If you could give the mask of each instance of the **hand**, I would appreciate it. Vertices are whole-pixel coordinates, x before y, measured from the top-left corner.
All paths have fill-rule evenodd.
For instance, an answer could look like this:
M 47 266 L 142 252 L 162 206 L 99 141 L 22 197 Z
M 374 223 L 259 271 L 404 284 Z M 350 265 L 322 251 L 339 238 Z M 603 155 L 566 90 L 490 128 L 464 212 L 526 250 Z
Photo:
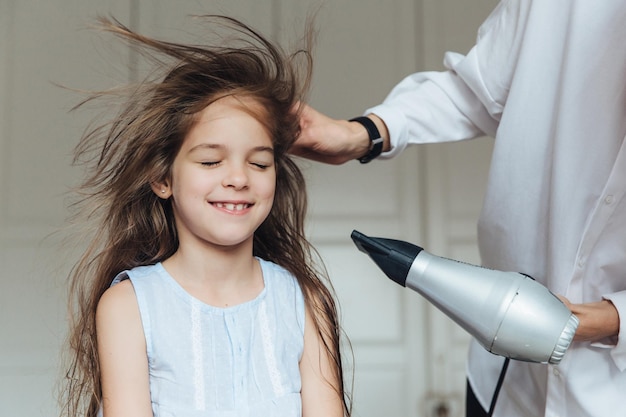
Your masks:
M 604 300 L 597 302 L 578 304 L 573 304 L 566 298 L 562 296 L 557 297 L 576 315 L 580 322 L 574 337 L 574 341 L 587 341 L 594 342 L 609 337 L 617 336 L 619 332 L 619 314 L 612 302 L 608 300 Z
M 307 105 L 303 105 L 300 121 L 301 132 L 299 137 L 290 150 L 292 154 L 321 162 L 338 165 L 363 156 L 368 152 L 370 145 L 370 140 L 364 127 L 357 123 L 344 120 L 331 119 Z

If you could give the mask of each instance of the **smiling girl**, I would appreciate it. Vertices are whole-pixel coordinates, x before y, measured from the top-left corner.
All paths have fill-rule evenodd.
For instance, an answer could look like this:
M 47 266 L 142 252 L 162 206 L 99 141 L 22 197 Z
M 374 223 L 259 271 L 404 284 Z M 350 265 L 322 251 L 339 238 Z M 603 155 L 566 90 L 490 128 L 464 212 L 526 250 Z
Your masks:
M 133 86 L 120 113 L 110 123 L 87 132 L 76 149 L 77 161 L 86 163 L 89 174 L 79 190 L 84 197 L 79 206 L 87 218 L 98 220 L 92 241 L 72 273 L 71 293 L 75 309 L 71 335 L 72 361 L 68 374 L 65 415 L 154 417 L 239 416 L 337 417 L 349 414 L 343 380 L 337 312 L 331 291 L 314 266 L 311 248 L 302 231 L 307 200 L 302 174 L 287 152 L 299 133 L 297 105 L 306 93 L 310 77 L 310 57 L 306 49 L 290 57 L 243 23 L 224 17 L 205 18 L 239 36 L 241 42 L 232 46 L 207 47 L 163 42 L 137 34 L 116 21 L 101 19 L 103 28 L 118 35 L 162 63 L 172 58 L 164 77 Z M 296 58 L 305 57 L 306 74 L 300 81 Z

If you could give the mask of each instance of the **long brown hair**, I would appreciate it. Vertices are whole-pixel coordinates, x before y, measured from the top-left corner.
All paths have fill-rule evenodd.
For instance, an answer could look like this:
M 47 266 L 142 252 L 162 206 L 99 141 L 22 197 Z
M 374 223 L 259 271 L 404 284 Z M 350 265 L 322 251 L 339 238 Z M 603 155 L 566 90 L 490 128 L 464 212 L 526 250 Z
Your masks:
M 158 40 L 138 34 L 114 19 L 100 18 L 98 26 L 127 42 L 164 73 L 154 73 L 136 85 L 93 93 L 79 106 L 100 98 L 122 97 L 125 102 L 111 121 L 89 129 L 82 137 L 75 150 L 75 163 L 86 166 L 87 175 L 77 190 L 77 218 L 85 219 L 94 226 L 88 246 L 70 274 L 70 311 L 72 320 L 69 338 L 70 354 L 63 397 L 62 416 L 96 416 L 101 402 L 100 370 L 96 342 L 95 314 L 98 301 L 117 273 L 137 266 L 157 263 L 170 257 L 179 247 L 170 201 L 157 198 L 149 184 L 168 178 L 173 161 L 198 112 L 214 101 L 226 96 L 249 97 L 261 105 L 263 114 L 254 114 L 265 126 L 273 139 L 277 178 L 274 204 L 267 218 L 254 234 L 253 254 L 282 266 L 297 278 L 317 329 L 334 364 L 334 377 L 338 384 L 346 415 L 350 414 L 350 402 L 344 389 L 338 314 L 331 286 L 315 251 L 304 236 L 304 221 L 307 205 L 303 174 L 287 152 L 299 134 L 299 103 L 303 102 L 310 84 L 312 66 L 310 50 L 314 33 L 308 25 L 303 41 L 304 47 L 289 55 L 244 23 L 224 16 L 202 16 L 207 22 L 226 30 L 231 35 L 228 46 L 189 45 Z

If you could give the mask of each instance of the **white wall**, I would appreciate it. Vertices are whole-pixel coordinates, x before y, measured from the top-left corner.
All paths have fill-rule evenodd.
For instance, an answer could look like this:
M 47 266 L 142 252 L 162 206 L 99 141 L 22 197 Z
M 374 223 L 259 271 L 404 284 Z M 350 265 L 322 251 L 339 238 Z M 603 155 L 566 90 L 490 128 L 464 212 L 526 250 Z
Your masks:
M 79 88 L 107 87 L 130 76 L 123 66 L 109 67 L 102 58 L 111 55 L 112 46 L 83 28 L 96 13 L 111 14 L 143 30 L 170 33 L 185 23 L 186 14 L 202 11 L 233 14 L 243 18 L 270 35 L 282 39 L 295 32 L 307 8 L 321 3 L 313 0 L 99 0 L 0 0 L 0 416 L 55 416 L 54 383 L 59 378 L 58 359 L 66 328 L 64 280 L 82 242 L 62 243 L 70 186 L 77 181 L 81 170 L 70 167 L 72 149 L 89 117 L 89 113 L 67 114 L 79 96 L 52 84 L 57 83 Z M 481 200 L 490 150 L 488 139 L 469 143 L 412 149 L 395 162 L 362 167 L 355 163 L 340 167 L 305 164 L 310 182 L 312 206 L 311 234 L 325 257 L 336 282 L 344 315 L 344 324 L 353 341 L 355 354 L 355 408 L 357 416 L 430 416 L 441 400 L 452 416 L 459 416 L 465 382 L 463 375 L 466 335 L 417 297 L 382 279 L 353 248 L 348 236 L 352 228 L 417 242 L 437 253 L 477 262 L 474 225 Z M 335 117 L 349 118 L 381 100 L 397 80 L 416 69 L 440 69 L 443 50 L 466 51 L 472 45 L 476 28 L 496 2 L 490 0 L 328 0 L 320 10 L 318 24 L 320 30 L 312 104 Z

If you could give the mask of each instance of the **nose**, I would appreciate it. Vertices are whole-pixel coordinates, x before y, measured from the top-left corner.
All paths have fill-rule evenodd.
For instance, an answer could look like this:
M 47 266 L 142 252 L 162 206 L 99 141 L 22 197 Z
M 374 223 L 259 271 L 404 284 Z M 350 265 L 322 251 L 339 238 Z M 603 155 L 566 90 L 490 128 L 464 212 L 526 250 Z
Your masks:
M 228 166 L 226 174 L 223 179 L 223 187 L 231 187 L 237 190 L 243 189 L 247 187 L 249 179 L 247 171 L 245 166 L 241 164 L 232 164 Z

